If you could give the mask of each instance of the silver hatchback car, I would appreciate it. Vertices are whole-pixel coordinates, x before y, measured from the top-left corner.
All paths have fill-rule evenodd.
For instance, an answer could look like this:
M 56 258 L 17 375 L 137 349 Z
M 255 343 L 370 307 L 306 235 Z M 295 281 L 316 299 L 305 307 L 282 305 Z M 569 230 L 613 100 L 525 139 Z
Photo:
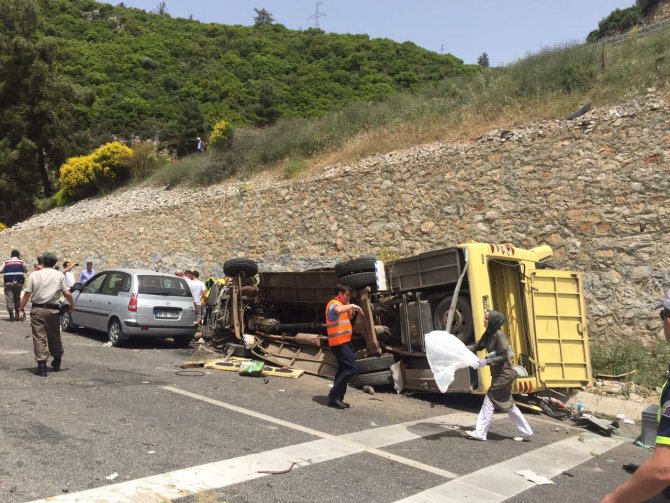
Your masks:
M 76 283 L 72 289 L 75 310 L 61 315 L 61 328 L 66 331 L 71 331 L 79 327 L 83 327 L 106 332 L 112 345 L 119 346 L 125 340 L 135 337 L 162 338 L 171 336 L 178 347 L 187 347 L 193 338 L 197 328 L 194 300 L 190 289 L 184 278 L 148 270 L 134 269 L 114 269 L 100 272 L 84 284 Z

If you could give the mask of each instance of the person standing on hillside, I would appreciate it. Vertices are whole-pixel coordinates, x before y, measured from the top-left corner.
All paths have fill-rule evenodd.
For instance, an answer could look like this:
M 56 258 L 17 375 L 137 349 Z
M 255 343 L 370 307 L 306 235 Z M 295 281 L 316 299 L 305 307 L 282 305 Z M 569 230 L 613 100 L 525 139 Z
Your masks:
M 197 141 L 196 146 L 197 153 L 198 152 L 205 152 L 206 150 L 206 145 L 204 141 L 199 137 L 195 140 Z
M 0 266 L 0 271 L 3 275 L 4 285 L 4 292 L 6 304 L 9 315 L 9 322 L 18 321 L 18 315 L 21 293 L 25 279 L 25 275 L 27 272 L 27 267 L 24 261 L 20 257 L 20 253 L 17 249 L 12 249 L 10 258 L 4 260 Z
M 83 284 L 84 283 L 85 283 L 96 274 L 96 272 L 93 268 L 93 264 L 90 260 L 86 264 L 86 268 L 80 272 L 78 282 Z
M 628 480 L 620 485 L 602 499 L 601 503 L 638 503 L 652 498 L 670 485 L 670 389 L 667 377 L 659 398 L 659 405 L 657 415 L 658 426 L 654 452 L 650 458 L 638 468 Z M 668 289 L 663 300 L 656 308 L 662 308 L 660 315 L 662 320 L 665 339 L 670 344 L 670 289 Z M 670 365 L 667 373 L 670 375 Z
M 27 285 L 19 309 L 19 321 L 25 319 L 25 308 L 29 301 L 32 301 L 31 312 L 31 325 L 35 358 L 37 365 L 37 376 L 47 377 L 47 367 L 46 363 L 50 354 L 53 358 L 51 365 L 54 371 L 60 370 L 62 356 L 64 352 L 60 335 L 60 307 L 59 303 L 62 294 L 68 302 L 70 312 L 74 310 L 73 298 L 63 273 L 54 269 L 58 259 L 54 253 L 47 252 L 43 254 L 43 269 L 33 272 L 28 278 Z
M 533 435 L 533 431 L 512 398 L 512 387 L 517 374 L 512 365 L 512 351 L 506 335 L 500 330 L 505 321 L 505 317 L 497 311 L 491 310 L 485 313 L 484 319 L 485 331 L 479 341 L 467 347 L 472 351 L 476 352 L 486 350 L 488 355 L 483 359 L 479 360 L 479 368 L 491 365 L 491 384 L 483 403 L 477 419 L 475 430 L 466 432 L 469 438 L 482 441 L 486 440 L 491 421 L 495 410 L 507 412 L 521 435 L 514 439 L 520 441 L 529 441 Z
M 328 406 L 339 409 L 346 409 L 350 406 L 344 400 L 348 384 L 355 374 L 356 366 L 354 351 L 351 344 L 352 334 L 351 318 L 356 313 L 362 315 L 363 311 L 359 306 L 350 303 L 351 291 L 349 287 L 341 284 L 334 287 L 334 298 L 330 300 L 326 307 L 325 313 L 327 332 L 328 344 L 337 361 L 337 370 L 331 390 L 328 397 Z

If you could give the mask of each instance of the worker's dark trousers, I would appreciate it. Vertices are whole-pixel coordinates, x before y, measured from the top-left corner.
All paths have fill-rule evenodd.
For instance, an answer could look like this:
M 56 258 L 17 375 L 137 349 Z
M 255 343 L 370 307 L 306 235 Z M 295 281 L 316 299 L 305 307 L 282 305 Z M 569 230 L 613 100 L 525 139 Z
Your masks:
M 346 343 L 330 348 L 336 358 L 338 366 L 333 385 L 329 394 L 329 400 L 343 400 L 347 390 L 347 386 L 349 382 L 355 374 L 356 368 L 355 357 L 351 343 Z

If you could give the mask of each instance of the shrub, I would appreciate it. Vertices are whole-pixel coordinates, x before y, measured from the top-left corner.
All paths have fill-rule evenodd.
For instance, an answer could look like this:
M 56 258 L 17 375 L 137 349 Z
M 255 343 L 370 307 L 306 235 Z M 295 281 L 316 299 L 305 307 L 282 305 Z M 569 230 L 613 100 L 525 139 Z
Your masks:
M 642 385 L 651 387 L 660 386 L 664 380 L 667 368 L 667 364 L 670 359 L 670 347 L 665 341 L 659 340 L 652 345 L 647 347 L 637 341 L 631 340 L 624 341 L 593 341 L 590 346 L 593 371 L 594 375 L 617 375 L 629 373 L 627 380 Z
M 1 232 L 7 228 L 7 226 L 1 222 L 0 223 L 0 232 Z
M 227 149 L 231 146 L 233 137 L 233 126 L 228 122 L 221 120 L 215 124 L 209 137 L 209 144 L 211 148 L 218 151 L 222 151 Z
M 122 182 L 129 178 L 129 167 L 128 162 L 133 150 L 117 141 L 103 145 L 91 154 L 93 161 L 93 166 L 92 166 L 95 184 L 99 189 L 106 190 L 110 190 L 118 186 Z
M 302 160 L 290 160 L 286 165 L 284 169 L 284 176 L 287 178 L 292 178 L 296 176 L 306 167 L 307 163 Z
M 111 142 L 100 147 L 90 155 L 70 158 L 61 166 L 59 180 L 60 188 L 58 197 L 54 203 L 60 205 L 107 190 L 115 188 L 128 178 L 129 172 L 128 161 L 132 153 L 131 149 L 118 142 Z
M 68 158 L 61 167 L 59 176 L 60 194 L 59 199 L 61 202 L 69 200 L 76 200 L 94 194 L 95 190 L 93 170 L 93 160 L 91 155 Z
M 71 200 L 66 194 L 64 190 L 65 189 L 61 189 L 53 195 L 51 199 L 53 203 L 56 207 L 61 207 L 67 205 Z
M 592 81 L 595 73 L 594 68 L 579 64 L 571 64 L 561 70 L 560 75 L 560 85 L 562 89 L 568 93 L 570 93 L 590 87 Z
M 142 179 L 151 175 L 161 165 L 169 161 L 168 156 L 160 155 L 156 152 L 156 147 L 152 142 L 146 141 L 142 141 L 133 145 L 132 152 L 128 158 L 127 162 L 130 176 L 135 179 Z

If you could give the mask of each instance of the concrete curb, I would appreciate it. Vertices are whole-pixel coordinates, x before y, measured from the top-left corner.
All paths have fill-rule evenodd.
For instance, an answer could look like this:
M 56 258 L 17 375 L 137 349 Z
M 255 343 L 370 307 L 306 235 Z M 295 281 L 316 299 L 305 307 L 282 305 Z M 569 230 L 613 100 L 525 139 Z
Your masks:
M 569 405 L 576 407 L 577 402 L 582 402 L 583 410 L 593 413 L 596 416 L 601 416 L 615 419 L 617 415 L 624 414 L 626 418 L 634 420 L 636 425 L 641 424 L 642 418 L 642 413 L 649 405 L 657 403 L 657 399 L 653 397 L 649 397 L 648 402 L 640 403 L 629 400 L 604 395 L 600 395 L 584 391 L 579 391 L 568 401 Z

